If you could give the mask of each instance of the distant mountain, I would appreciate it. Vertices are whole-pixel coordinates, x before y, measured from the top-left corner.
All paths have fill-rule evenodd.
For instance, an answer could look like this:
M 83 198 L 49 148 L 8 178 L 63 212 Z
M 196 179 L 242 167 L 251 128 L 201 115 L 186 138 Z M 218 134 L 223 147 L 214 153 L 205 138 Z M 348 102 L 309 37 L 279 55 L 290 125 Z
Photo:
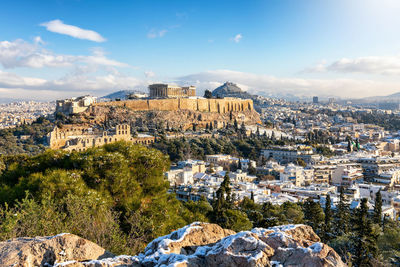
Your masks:
M 383 102 L 391 103 L 400 102 L 400 92 L 385 96 L 376 96 L 368 97 L 357 99 L 352 99 L 351 101 L 354 103 L 364 104 L 373 103 L 385 103 Z
M 235 97 L 239 98 L 248 99 L 253 97 L 252 95 L 244 91 L 234 83 L 230 82 L 225 82 L 223 85 L 213 90 L 212 95 L 214 97 L 220 98 L 227 97 Z
M 123 100 L 127 99 L 127 96 L 134 93 L 139 93 L 143 94 L 144 93 L 139 91 L 133 90 L 123 90 L 119 91 L 109 94 L 105 96 L 100 97 L 101 99 L 108 100 L 113 100 L 118 99 Z

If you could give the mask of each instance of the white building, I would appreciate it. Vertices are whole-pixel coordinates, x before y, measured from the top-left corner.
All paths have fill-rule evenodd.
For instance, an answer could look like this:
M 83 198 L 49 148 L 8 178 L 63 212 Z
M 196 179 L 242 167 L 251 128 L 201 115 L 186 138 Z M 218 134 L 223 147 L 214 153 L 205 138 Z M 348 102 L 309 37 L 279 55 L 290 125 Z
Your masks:
M 353 184 L 357 181 L 362 181 L 363 177 L 362 168 L 359 164 L 340 164 L 333 170 L 331 178 L 331 183 L 335 185 L 342 185 L 349 186 Z
M 292 164 L 288 164 L 280 174 L 280 181 L 290 181 L 297 186 L 301 186 L 308 182 L 312 181 L 313 175 L 313 170 L 311 169 L 306 169 L 300 166 L 299 166 Z

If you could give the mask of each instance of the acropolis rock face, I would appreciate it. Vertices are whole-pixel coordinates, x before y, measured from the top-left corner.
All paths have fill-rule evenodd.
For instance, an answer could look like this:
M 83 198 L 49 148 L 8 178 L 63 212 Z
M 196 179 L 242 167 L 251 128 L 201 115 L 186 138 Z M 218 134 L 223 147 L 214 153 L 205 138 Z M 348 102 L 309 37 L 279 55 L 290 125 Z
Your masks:
M 199 128 L 205 128 L 207 124 L 213 123 L 214 128 L 221 128 L 228 124 L 233 124 L 235 119 L 240 123 L 244 122 L 247 125 L 255 125 L 256 123 L 260 123 L 260 116 L 255 110 L 249 109 L 242 111 L 231 111 L 223 113 L 193 110 L 192 109 L 162 110 L 156 108 L 153 110 L 142 110 L 121 105 L 116 105 L 116 106 L 102 104 L 104 105 L 96 105 L 80 115 L 82 123 L 95 124 L 101 124 L 106 122 L 114 124 L 128 123 L 133 126 L 141 127 L 144 126 L 149 127 L 162 124 L 166 127 L 167 123 L 170 128 L 181 129 L 185 130 L 194 126 L 194 124 Z M 125 101 L 118 101 L 114 103 L 121 103 Z M 167 100 L 158 100 L 162 102 Z
M 192 266 L 196 267 L 205 266 L 290 266 L 342 267 L 346 266 L 336 252 L 329 246 L 320 242 L 319 238 L 313 231 L 311 227 L 303 225 L 287 225 L 268 228 L 255 228 L 250 231 L 236 233 L 230 230 L 222 229 L 219 225 L 204 223 L 192 223 L 165 236 L 157 238 L 148 245 L 143 253 L 136 256 L 120 256 L 103 258 L 110 254 L 88 240 L 80 241 L 79 237 L 68 234 L 52 237 L 44 237 L 31 239 L 21 238 L 0 242 L 0 266 L 59 266 L 78 267 L 89 266 L 93 267 L 104 266 L 133 266 L 142 267 L 165 266 Z

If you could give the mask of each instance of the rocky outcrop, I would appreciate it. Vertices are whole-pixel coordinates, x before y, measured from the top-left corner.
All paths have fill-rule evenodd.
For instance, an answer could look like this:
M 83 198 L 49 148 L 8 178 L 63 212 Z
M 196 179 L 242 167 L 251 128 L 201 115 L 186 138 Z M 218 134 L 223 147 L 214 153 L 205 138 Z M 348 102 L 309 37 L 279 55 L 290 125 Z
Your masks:
M 221 128 L 228 124 L 232 125 L 235 118 L 240 124 L 243 122 L 247 125 L 254 125 L 261 122 L 260 116 L 255 110 L 237 111 L 232 112 L 232 121 L 230 112 L 223 113 L 194 111 L 190 110 L 165 111 L 159 110 L 140 111 L 118 106 L 110 106 L 98 105 L 92 107 L 87 111 L 78 115 L 80 123 L 88 125 L 98 125 L 109 124 L 114 125 L 126 123 L 139 129 L 142 131 L 146 131 L 146 129 L 155 129 L 156 126 L 165 128 L 168 126 L 176 130 L 181 129 L 185 130 L 190 129 L 195 125 L 199 128 L 205 128 L 207 124 L 213 123 L 214 128 Z M 78 120 L 78 117 L 74 118 Z
M 76 261 L 80 262 L 95 259 L 109 258 L 113 255 L 95 243 L 71 234 L 61 234 L 54 236 L 30 238 L 17 238 L 2 242 L 0 242 L 0 266 L 44 266 L 49 265 L 51 266 L 57 262 L 63 262 Z
M 223 267 L 234 266 L 294 266 L 339 267 L 346 266 L 335 251 L 327 245 L 320 242 L 319 238 L 313 231 L 311 227 L 303 225 L 289 225 L 266 228 L 254 228 L 253 230 L 236 233 L 230 230 L 222 229 L 219 225 L 204 223 L 194 223 L 175 231 L 168 235 L 155 239 L 148 245 L 143 253 L 137 256 L 120 256 L 101 259 L 105 252 L 97 249 L 92 260 L 88 260 L 87 255 L 82 252 L 72 253 L 74 251 L 80 251 L 77 242 L 65 243 L 61 246 L 55 241 L 53 247 L 47 245 L 37 251 L 30 248 L 29 241 L 24 243 L 25 247 L 14 248 L 13 240 L 0 243 L 0 263 L 13 263 L 5 260 L 2 251 L 15 251 L 19 249 L 26 255 L 33 252 L 38 259 L 43 259 L 36 262 L 45 265 L 44 256 L 50 253 L 57 255 L 62 251 L 70 256 L 62 258 L 57 256 L 47 263 L 48 265 L 73 267 L 124 266 L 146 267 L 161 266 L 190 266 L 194 267 L 207 266 L 219 266 Z M 69 238 L 79 238 L 72 235 L 65 235 Z M 32 245 L 36 244 L 32 238 Z M 70 247 L 65 247 L 67 243 Z

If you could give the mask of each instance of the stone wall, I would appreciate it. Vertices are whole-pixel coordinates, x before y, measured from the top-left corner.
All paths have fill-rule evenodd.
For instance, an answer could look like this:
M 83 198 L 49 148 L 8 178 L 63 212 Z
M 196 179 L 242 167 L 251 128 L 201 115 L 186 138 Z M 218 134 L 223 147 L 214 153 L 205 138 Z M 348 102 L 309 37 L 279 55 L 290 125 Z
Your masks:
M 249 99 L 230 98 L 218 99 L 204 99 L 200 98 L 196 99 L 186 98 L 177 98 L 175 99 L 160 99 L 138 100 L 114 101 L 97 103 L 93 106 L 122 106 L 137 111 L 145 111 L 154 110 L 169 111 L 188 110 L 204 112 L 210 112 L 223 114 L 232 111 L 250 111 L 254 110 L 253 105 L 253 101 Z

